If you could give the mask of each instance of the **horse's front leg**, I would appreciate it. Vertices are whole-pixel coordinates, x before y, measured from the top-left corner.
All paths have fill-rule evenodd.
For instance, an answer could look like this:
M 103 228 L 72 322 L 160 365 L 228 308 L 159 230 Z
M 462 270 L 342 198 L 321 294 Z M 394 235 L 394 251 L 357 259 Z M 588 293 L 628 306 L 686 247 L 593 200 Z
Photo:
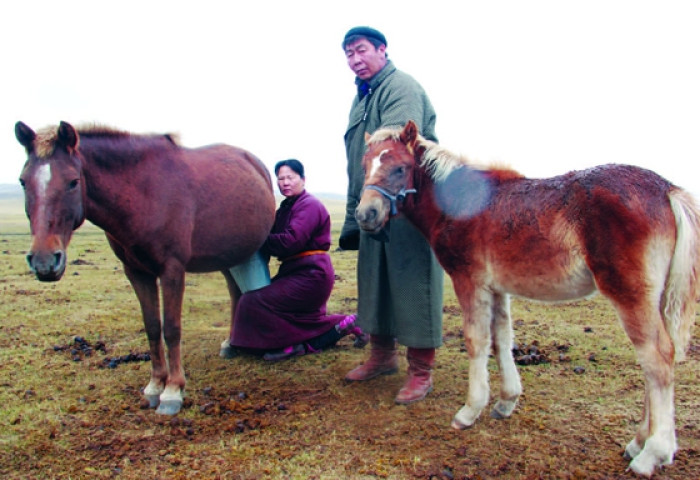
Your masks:
M 135 270 L 124 264 L 125 272 L 136 294 L 140 304 L 144 324 L 149 343 L 151 362 L 151 376 L 150 381 L 144 390 L 144 396 L 148 400 L 150 408 L 156 408 L 160 400 L 160 395 L 165 388 L 168 376 L 168 372 L 166 364 L 162 339 L 161 320 L 158 292 L 157 278 L 150 274 Z
M 501 419 L 509 417 L 515 409 L 518 399 L 522 391 L 520 377 L 512 355 L 512 347 L 514 338 L 510 313 L 510 301 L 508 295 L 500 294 L 494 296 L 494 301 L 492 311 L 492 318 L 493 346 L 501 374 L 501 383 L 500 396 L 491 413 L 492 418 Z
M 165 388 L 160 396 L 160 403 L 156 413 L 167 415 L 174 415 L 180 411 L 183 401 L 183 393 L 186 381 L 181 361 L 181 315 L 185 281 L 185 275 L 184 266 L 172 260 L 160 277 L 160 284 L 163 301 L 163 337 L 168 350 L 168 358 L 169 372 Z
M 452 279 L 457 296 L 464 313 L 464 339 L 469 358 L 469 380 L 467 402 L 456 414 L 451 424 L 453 428 L 462 430 L 473 425 L 489 401 L 489 385 L 487 365 L 491 344 L 491 313 L 493 300 L 492 295 L 483 289 L 475 291 L 470 283 Z

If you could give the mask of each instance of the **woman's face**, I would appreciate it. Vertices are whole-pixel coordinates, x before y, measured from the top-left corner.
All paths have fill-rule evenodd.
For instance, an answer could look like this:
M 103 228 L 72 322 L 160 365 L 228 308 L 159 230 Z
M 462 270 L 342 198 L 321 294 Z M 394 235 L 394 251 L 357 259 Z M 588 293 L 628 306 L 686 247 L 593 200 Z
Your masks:
M 278 170 L 277 179 L 278 186 L 281 194 L 286 197 L 292 197 L 301 194 L 304 190 L 305 186 L 305 182 L 298 173 L 297 173 L 288 166 L 283 166 Z

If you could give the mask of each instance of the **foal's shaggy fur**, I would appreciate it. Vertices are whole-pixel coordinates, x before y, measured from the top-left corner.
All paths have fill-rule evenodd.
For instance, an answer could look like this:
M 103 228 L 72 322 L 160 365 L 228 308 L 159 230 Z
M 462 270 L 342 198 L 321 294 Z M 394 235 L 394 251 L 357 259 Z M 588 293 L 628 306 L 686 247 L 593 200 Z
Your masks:
M 402 129 L 384 129 L 367 138 L 368 148 L 365 157 L 366 185 L 376 185 L 379 189 L 365 189 L 355 215 L 362 229 L 375 232 L 385 225 L 391 212 L 389 198 L 414 189 L 418 192 L 406 198 L 401 209 L 429 241 L 445 271 L 451 276 L 458 300 L 464 312 L 464 336 L 469 358 L 469 392 L 466 404 L 455 416 L 452 426 L 461 430 L 473 424 L 489 401 L 487 358 L 492 347 L 502 373 L 501 393 L 491 415 L 500 419 L 511 415 L 521 392 L 520 378 L 511 353 L 513 334 L 509 310 L 509 295 L 547 301 L 561 301 L 583 298 L 599 291 L 611 301 L 635 349 L 647 383 L 642 424 L 624 453 L 632 460 L 630 468 L 640 474 L 651 475 L 656 466 L 671 463 L 676 449 L 673 396 L 673 362 L 682 359 L 689 341 L 700 285 L 697 274 L 700 270 L 700 210 L 691 195 L 648 170 L 626 165 L 606 165 L 547 179 L 528 179 L 511 169 L 477 166 L 418 135 L 416 125 L 411 121 Z

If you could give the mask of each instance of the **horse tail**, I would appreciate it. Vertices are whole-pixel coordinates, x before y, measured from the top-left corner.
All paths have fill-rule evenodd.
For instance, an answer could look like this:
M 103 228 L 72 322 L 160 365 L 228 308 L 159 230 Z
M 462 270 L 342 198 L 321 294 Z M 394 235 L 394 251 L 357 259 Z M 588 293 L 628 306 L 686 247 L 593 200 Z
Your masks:
M 669 194 L 670 205 L 676 221 L 676 241 L 663 297 L 663 304 L 662 311 L 666 326 L 674 345 L 676 361 L 681 361 L 685 359 L 687 349 L 691 336 L 691 332 L 695 319 L 696 304 L 700 291 L 700 207 L 692 194 L 679 188 L 674 188 Z

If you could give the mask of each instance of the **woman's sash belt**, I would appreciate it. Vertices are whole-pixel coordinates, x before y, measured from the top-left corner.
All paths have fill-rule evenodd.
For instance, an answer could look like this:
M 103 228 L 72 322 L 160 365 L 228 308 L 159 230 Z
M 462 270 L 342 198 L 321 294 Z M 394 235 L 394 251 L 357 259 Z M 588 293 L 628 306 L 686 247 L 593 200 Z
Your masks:
M 326 254 L 327 252 L 323 250 L 311 250 L 307 251 L 303 251 L 294 255 L 281 259 L 282 262 L 299 259 L 300 258 L 312 255 L 315 255 Z

